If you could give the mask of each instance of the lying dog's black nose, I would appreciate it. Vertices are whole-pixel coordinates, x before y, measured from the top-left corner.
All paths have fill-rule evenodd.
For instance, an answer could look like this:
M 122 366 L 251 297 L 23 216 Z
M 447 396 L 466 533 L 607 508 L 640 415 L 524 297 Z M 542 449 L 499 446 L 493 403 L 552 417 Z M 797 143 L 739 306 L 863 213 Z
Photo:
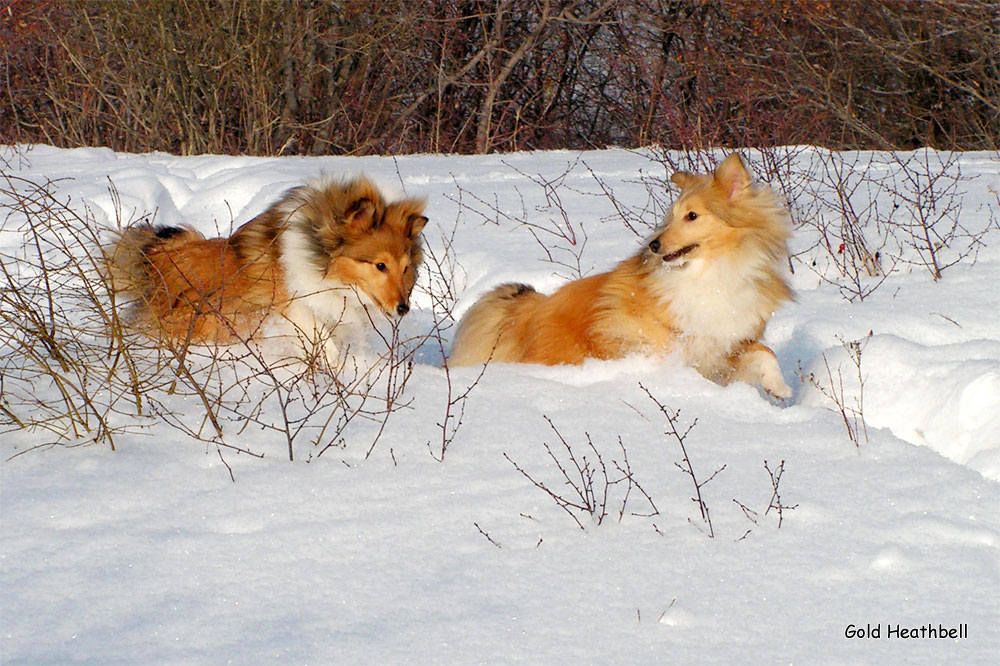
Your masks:
M 409 310 L 409 306 L 405 303 L 399 303 L 396 309 L 399 316 L 403 316 L 407 314 Z
M 649 249 L 654 253 L 659 251 L 661 246 L 660 241 L 656 239 L 649 243 Z

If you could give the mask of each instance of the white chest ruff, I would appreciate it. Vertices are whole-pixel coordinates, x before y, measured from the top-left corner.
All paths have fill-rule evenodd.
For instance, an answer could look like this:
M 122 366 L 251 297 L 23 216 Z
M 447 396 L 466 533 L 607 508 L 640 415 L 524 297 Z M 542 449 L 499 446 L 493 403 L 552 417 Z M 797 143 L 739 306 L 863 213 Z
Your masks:
M 681 269 L 664 269 L 657 274 L 658 290 L 674 323 L 681 332 L 681 350 L 686 362 L 706 370 L 722 362 L 738 343 L 756 337 L 771 314 L 766 299 L 760 292 L 758 271 L 737 268 L 729 263 L 716 261 L 711 263 L 696 259 Z
M 283 321 L 278 324 L 276 334 L 297 337 L 304 345 L 322 345 L 329 360 L 337 360 L 346 345 L 358 345 L 363 343 L 370 321 L 369 313 L 376 310 L 362 292 L 354 287 L 324 276 L 314 265 L 312 240 L 293 225 L 281 234 L 281 263 L 289 301 Z

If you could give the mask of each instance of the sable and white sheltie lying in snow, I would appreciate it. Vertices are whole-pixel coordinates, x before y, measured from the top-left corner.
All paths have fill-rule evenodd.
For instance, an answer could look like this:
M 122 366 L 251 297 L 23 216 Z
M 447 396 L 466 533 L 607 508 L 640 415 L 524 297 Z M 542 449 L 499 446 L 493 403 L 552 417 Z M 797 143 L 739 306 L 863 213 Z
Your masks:
M 776 195 L 764 185 L 754 183 L 739 156 L 732 153 L 710 176 L 679 172 L 670 178 L 682 190 L 660 229 L 644 249 L 609 272 L 573 281 L 546 297 L 527 285 L 505 284 L 484 295 L 464 316 L 453 344 L 451 363 L 457 365 L 498 362 L 555 364 L 580 363 L 586 358 L 613 359 L 637 352 L 664 353 L 676 351 L 705 377 L 722 384 L 737 380 L 755 385 L 780 398 L 791 397 L 773 352 L 759 341 L 777 306 L 793 297 L 782 271 L 790 229 L 787 213 Z
M 343 348 L 371 329 L 373 315 L 380 311 L 391 318 L 405 316 L 422 254 L 419 234 L 428 219 L 423 216 L 424 200 L 406 199 L 388 204 L 374 184 L 363 176 L 350 180 L 322 179 L 290 190 L 270 208 L 237 229 L 230 237 L 207 239 L 193 229 L 144 225 L 128 228 L 107 252 L 113 289 L 136 297 L 137 321 L 153 335 L 179 343 L 229 343 L 274 334 L 295 336 L 308 355 L 319 349 L 334 363 Z

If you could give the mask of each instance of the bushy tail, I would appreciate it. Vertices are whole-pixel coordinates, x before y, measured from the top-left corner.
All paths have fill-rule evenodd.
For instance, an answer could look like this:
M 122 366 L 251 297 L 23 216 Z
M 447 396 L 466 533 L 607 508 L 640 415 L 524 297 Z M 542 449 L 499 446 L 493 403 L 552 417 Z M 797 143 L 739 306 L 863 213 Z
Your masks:
M 502 360 L 503 354 L 497 355 L 498 348 L 501 347 L 501 336 L 513 318 L 516 310 L 530 302 L 545 298 L 530 286 L 522 284 L 504 284 L 492 290 L 479 299 L 462 319 L 453 344 L 449 362 L 456 366 L 471 365 L 488 362 L 492 359 Z
M 149 253 L 155 249 L 166 248 L 197 239 L 203 239 L 203 236 L 194 230 L 180 227 L 157 227 L 147 224 L 139 224 L 125 229 L 114 243 L 104 249 L 106 263 L 111 289 L 117 294 L 133 298 L 145 298 L 152 284 L 150 272 L 151 267 L 147 258 Z

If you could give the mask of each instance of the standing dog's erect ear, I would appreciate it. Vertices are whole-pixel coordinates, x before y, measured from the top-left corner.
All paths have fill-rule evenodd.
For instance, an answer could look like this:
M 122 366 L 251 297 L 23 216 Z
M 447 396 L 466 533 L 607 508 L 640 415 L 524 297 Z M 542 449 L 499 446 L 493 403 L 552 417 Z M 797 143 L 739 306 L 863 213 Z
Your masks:
M 427 216 L 414 214 L 407 217 L 407 234 L 411 239 L 416 237 L 422 230 L 428 221 Z
M 715 170 L 713 178 L 728 198 L 731 199 L 751 185 L 751 177 L 738 153 L 732 153 Z
M 384 219 L 386 224 L 390 225 L 402 235 L 414 240 L 429 220 L 422 214 L 426 202 L 422 199 L 407 199 L 395 202 L 387 206 Z
M 362 234 L 372 230 L 377 227 L 376 207 L 374 202 L 367 198 L 361 198 L 351 203 L 345 212 L 344 226 L 350 232 L 356 234 Z

